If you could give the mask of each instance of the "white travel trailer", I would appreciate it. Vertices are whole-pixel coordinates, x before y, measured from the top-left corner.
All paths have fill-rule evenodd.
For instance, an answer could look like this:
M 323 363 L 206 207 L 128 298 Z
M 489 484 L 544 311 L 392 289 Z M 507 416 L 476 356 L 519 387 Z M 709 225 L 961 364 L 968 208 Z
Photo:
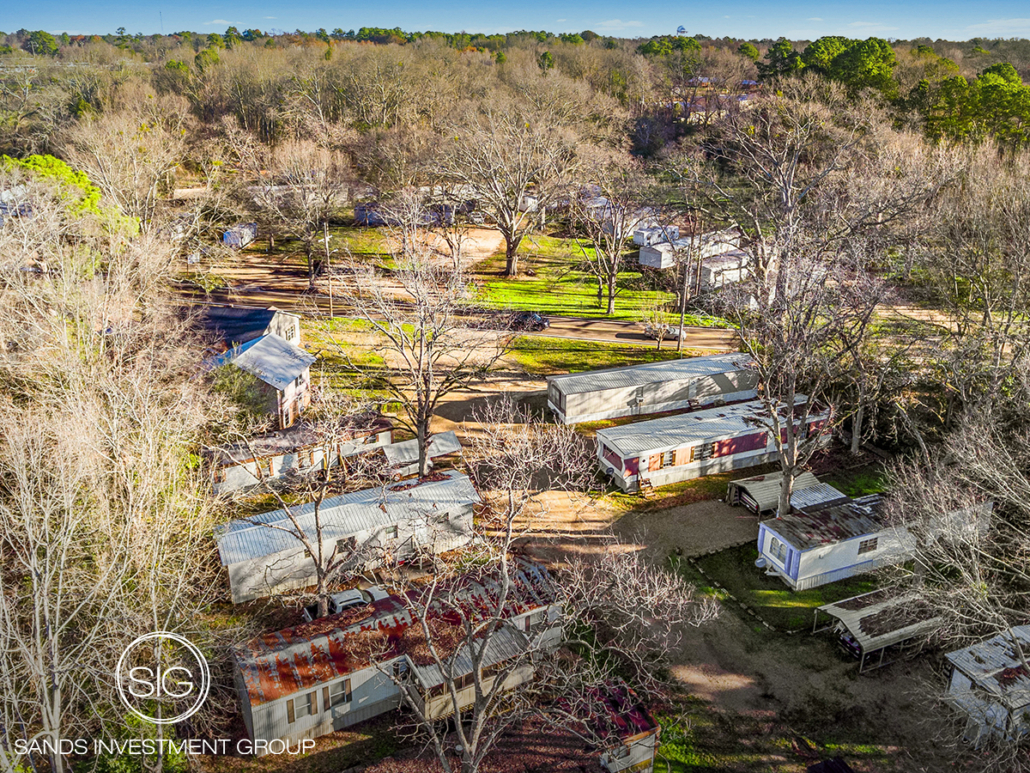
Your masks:
M 754 399 L 756 395 L 757 379 L 750 354 L 730 353 L 710 356 L 689 358 L 548 377 L 548 406 L 559 423 L 569 424 L 706 406 L 716 403 Z

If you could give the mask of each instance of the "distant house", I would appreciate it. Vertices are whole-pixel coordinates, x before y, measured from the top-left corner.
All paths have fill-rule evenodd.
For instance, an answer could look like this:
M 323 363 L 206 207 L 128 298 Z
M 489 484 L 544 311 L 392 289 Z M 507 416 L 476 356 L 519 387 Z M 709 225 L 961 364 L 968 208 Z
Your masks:
M 272 307 L 256 307 L 218 304 L 205 306 L 197 314 L 196 319 L 203 330 L 219 341 L 223 350 L 243 344 L 265 335 L 274 334 L 299 347 L 301 341 L 300 316 Z
M 233 227 L 223 233 L 222 242 L 227 246 L 234 249 L 241 249 L 247 246 L 257 238 L 257 223 L 251 223 L 241 224 Z
M 247 733 L 252 740 L 294 740 L 317 737 L 400 708 L 405 702 L 404 690 L 429 718 L 445 719 L 455 711 L 454 701 L 436 659 L 429 653 L 424 632 L 413 610 L 426 608 L 415 590 L 404 596 L 394 596 L 278 632 L 262 635 L 235 649 L 236 683 Z M 561 609 L 546 568 L 519 560 L 501 615 L 504 622 L 489 641 L 485 658 L 484 681 L 492 689 L 490 669 L 522 656 L 530 646 L 541 649 L 559 645 Z M 458 709 L 472 704 L 475 688 L 463 630 L 446 636 L 446 626 L 458 627 L 449 607 L 438 601 L 428 604 L 428 616 L 437 632 L 433 642 L 440 657 L 452 665 L 452 677 L 457 690 Z M 481 581 L 461 577 L 449 597 L 468 598 L 468 614 L 475 620 L 475 609 L 495 611 L 500 597 L 500 583 L 488 577 Z M 503 689 L 512 689 L 534 678 L 535 670 L 529 659 L 508 673 Z M 446 595 L 437 588 L 437 599 Z
M 4 224 L 5 218 L 32 218 L 34 213 L 32 203 L 29 197 L 28 187 L 24 185 L 17 185 L 0 191 L 0 227 Z
M 341 459 L 378 450 L 392 443 L 393 428 L 389 421 L 381 417 L 357 417 L 347 431 L 335 433 L 335 446 L 326 454 L 326 443 L 320 436 L 318 427 L 305 423 L 299 423 L 287 429 L 256 437 L 247 442 L 217 447 L 210 450 L 213 492 L 219 495 L 252 487 L 262 481 L 274 481 L 293 471 L 303 474 L 337 465 Z
M 943 621 L 930 606 L 915 593 L 900 593 L 882 589 L 818 607 L 814 614 L 813 633 L 832 628 L 842 648 L 859 661 L 859 673 L 882 667 L 921 650 L 927 636 L 939 629 Z M 819 627 L 824 615 L 830 619 L 830 623 Z
M 416 482 L 397 483 L 325 499 L 318 510 L 324 544 L 339 543 L 348 550 L 360 545 L 402 560 L 424 549 L 440 553 L 463 546 L 472 538 L 472 516 L 474 506 L 481 501 L 470 479 L 455 471 L 447 471 Z M 293 529 L 293 525 L 284 509 L 228 522 L 218 529 L 215 536 L 222 565 L 228 570 L 233 603 L 241 603 L 282 591 L 306 587 L 316 582 L 316 565 L 297 538 L 271 526 Z M 291 511 L 309 537 L 313 537 L 316 523 L 316 505 L 312 502 L 291 507 Z M 364 563 L 355 570 L 368 568 Z
M 705 406 L 715 403 L 752 399 L 756 396 L 757 377 L 751 366 L 750 355 L 735 353 L 667 361 L 548 377 L 548 406 L 559 423 L 568 424 Z
M 274 334 L 267 334 L 231 349 L 211 360 L 215 367 L 230 364 L 252 375 L 259 383 L 264 411 L 277 417 L 280 429 L 285 429 L 293 425 L 301 413 L 310 404 L 310 368 L 316 358 L 288 341 Z
M 1030 624 L 1011 628 L 990 639 L 950 653 L 945 656 L 952 668 L 947 697 L 954 707 L 968 718 L 964 737 L 966 741 L 976 746 L 992 737 L 1009 741 L 1020 739 L 1030 730 L 1030 669 L 1025 659 L 1030 653 Z
M 638 260 L 641 266 L 664 270 L 675 266 L 684 260 L 690 259 L 707 258 L 738 250 L 741 240 L 741 233 L 735 229 L 724 229 L 724 230 L 679 238 L 672 241 L 662 241 L 641 247 Z
M 671 225 L 665 226 L 655 225 L 653 226 L 641 227 L 636 230 L 633 235 L 633 241 L 634 245 L 642 247 L 669 241 L 675 241 L 679 239 L 680 230 L 678 226 Z
M 752 401 L 599 430 L 596 435 L 598 458 L 602 469 L 625 491 L 639 490 L 641 486 L 656 487 L 711 474 L 762 464 L 777 458 L 775 443 L 765 423 L 770 420 L 761 401 Z M 802 434 L 808 436 L 821 431 L 829 417 L 827 410 L 814 410 L 808 419 L 808 425 Z M 801 406 L 808 398 L 798 394 L 796 404 Z
M 887 523 L 884 517 L 884 499 L 878 494 L 853 499 L 823 483 L 794 492 L 790 503 L 795 512 L 763 522 L 759 527 L 757 566 L 778 577 L 794 590 L 802 590 L 834 582 L 908 560 L 916 546 L 916 538 L 906 525 Z M 993 503 L 987 503 L 980 506 L 943 514 L 937 524 L 931 524 L 928 528 L 956 527 L 982 529 L 988 525 Z

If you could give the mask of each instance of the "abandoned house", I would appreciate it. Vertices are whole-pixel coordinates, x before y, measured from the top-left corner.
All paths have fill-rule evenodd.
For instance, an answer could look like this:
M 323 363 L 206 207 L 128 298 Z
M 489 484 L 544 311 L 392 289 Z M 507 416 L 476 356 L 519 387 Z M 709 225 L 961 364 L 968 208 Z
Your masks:
M 621 680 L 591 689 L 583 703 L 590 713 L 581 720 L 586 727 L 582 736 L 600 738 L 600 768 L 608 773 L 650 773 L 653 769 L 655 757 L 659 741 L 660 726 L 635 693 Z
M 402 561 L 422 551 L 442 553 L 465 545 L 472 537 L 473 507 L 481 501 L 469 477 L 451 470 L 412 482 L 396 483 L 324 499 L 320 506 L 313 502 L 292 506 L 291 511 L 306 536 L 313 540 L 319 524 L 324 545 L 338 545 L 352 557 L 355 572 L 393 561 Z M 316 583 L 316 565 L 297 536 L 289 514 L 282 509 L 228 522 L 216 530 L 215 536 L 222 565 L 227 567 L 233 603 L 241 603 L 291 589 L 303 588 Z
M 301 343 L 300 317 L 296 314 L 285 312 L 274 307 L 254 307 L 230 305 L 210 305 L 204 307 L 197 313 L 196 320 L 201 329 L 217 342 L 218 351 L 225 351 L 265 335 L 273 334 L 297 346 Z
M 993 638 L 944 655 L 952 668 L 947 694 L 948 701 L 968 719 L 964 739 L 976 747 L 991 737 L 1009 741 L 1016 740 L 1025 735 L 1030 727 L 1030 669 L 1025 658 L 1030 651 L 1030 624 L 1011 628 Z
M 244 442 L 216 447 L 209 451 L 213 493 L 220 495 L 249 488 L 263 481 L 275 481 L 292 472 L 303 474 L 338 465 L 341 459 L 378 450 L 392 443 L 393 431 L 392 424 L 385 418 L 376 415 L 356 417 L 345 426 L 335 428 L 329 433 L 323 433 L 319 425 L 302 422 L 286 429 L 259 436 Z
M 778 506 L 783 476 L 782 471 L 735 480 L 728 483 L 726 502 L 732 506 L 742 506 L 756 514 L 776 510 Z M 815 475 L 806 471 L 794 478 L 792 489 L 795 493 L 820 483 Z
M 293 425 L 303 411 L 310 403 L 310 368 L 316 358 L 292 343 L 274 334 L 267 334 L 229 350 L 211 360 L 214 367 L 231 364 L 253 377 L 255 390 L 253 401 L 266 413 L 276 416 L 280 429 L 285 429 Z
M 753 466 L 774 460 L 777 456 L 776 446 L 768 426 L 771 421 L 761 401 L 754 400 L 735 404 L 599 430 L 597 434 L 597 454 L 602 469 L 624 492 L 659 486 L 721 472 Z M 821 432 L 829 416 L 828 411 L 820 409 L 811 411 L 803 435 Z M 798 394 L 796 406 L 802 406 L 807 398 Z
M 488 642 L 481 685 L 490 690 L 498 672 L 504 674 L 503 689 L 511 689 L 534 678 L 534 666 L 525 653 L 557 647 L 561 636 L 561 608 L 546 568 L 520 559 L 513 574 L 505 605 L 500 606 L 500 585 L 496 578 L 459 578 L 452 589 L 436 589 L 434 602 L 422 603 L 418 589 L 274 633 L 263 634 L 234 650 L 236 683 L 248 735 L 253 740 L 294 740 L 317 737 L 397 709 L 405 703 L 404 690 L 428 719 L 444 719 L 455 712 L 454 701 L 443 674 L 449 667 L 460 710 L 474 701 L 475 685 L 467 641 L 450 605 L 439 600 L 459 601 L 469 620 L 500 618 L 504 621 Z M 432 624 L 438 658 L 431 654 L 418 614 L 423 609 Z M 455 629 L 454 636 L 446 634 L 447 625 Z
M 387 474 L 395 480 L 418 473 L 419 448 L 417 438 L 383 447 L 382 452 L 387 464 Z M 451 456 L 455 456 L 461 454 L 461 445 L 454 431 L 450 431 L 433 435 L 428 440 L 427 453 L 430 468 L 432 468 L 433 460 Z
M 222 240 L 223 244 L 233 249 L 242 249 L 254 241 L 257 237 L 257 223 L 252 222 L 235 226 L 223 233 Z
M 568 424 L 705 406 L 720 402 L 730 402 L 753 399 L 756 395 L 757 376 L 751 367 L 752 361 L 749 355 L 736 353 L 689 358 L 548 377 L 548 406 L 558 422 Z

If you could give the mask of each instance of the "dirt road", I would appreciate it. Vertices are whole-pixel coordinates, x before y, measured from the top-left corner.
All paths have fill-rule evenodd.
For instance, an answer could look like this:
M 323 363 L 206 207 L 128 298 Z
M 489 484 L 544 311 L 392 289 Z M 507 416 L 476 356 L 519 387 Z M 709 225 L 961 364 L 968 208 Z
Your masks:
M 655 347 L 657 342 L 645 336 L 642 323 L 637 322 L 563 317 L 550 317 L 551 327 L 546 330 L 525 335 L 564 338 L 578 340 L 631 344 Z M 735 331 L 715 328 L 687 327 L 684 348 L 726 351 L 737 351 L 739 347 L 739 340 Z M 676 340 L 663 340 L 662 349 L 676 349 Z

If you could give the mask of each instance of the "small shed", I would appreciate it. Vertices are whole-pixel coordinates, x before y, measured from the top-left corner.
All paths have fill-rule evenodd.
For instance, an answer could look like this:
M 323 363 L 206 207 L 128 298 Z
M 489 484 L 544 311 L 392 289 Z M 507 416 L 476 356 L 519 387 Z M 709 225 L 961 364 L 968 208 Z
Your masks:
M 733 506 L 740 505 L 758 514 L 776 509 L 778 505 L 783 473 L 777 472 L 731 481 L 727 487 L 727 503 Z M 812 472 L 804 472 L 795 478 L 793 489 L 795 495 L 802 490 L 820 483 Z
M 638 490 L 641 485 L 655 487 L 716 473 L 753 466 L 771 461 L 777 454 L 775 443 L 766 424 L 770 418 L 763 403 L 756 400 L 681 414 L 599 430 L 596 434 L 598 459 L 601 468 L 624 491 Z M 812 410 L 804 434 L 819 433 L 830 415 L 827 410 Z M 808 398 L 798 394 L 795 406 L 801 406 Z
M 384 446 L 382 451 L 388 463 L 391 476 L 395 479 L 418 473 L 419 448 L 417 439 L 413 439 Z M 433 459 L 460 453 L 461 445 L 454 431 L 449 431 L 434 435 L 429 439 L 427 451 L 431 467 Z
M 252 222 L 235 226 L 224 232 L 222 238 L 223 244 L 233 249 L 241 249 L 245 247 L 255 240 L 257 236 L 257 224 Z
M 396 483 L 325 499 L 319 507 L 313 502 L 293 506 L 290 511 L 308 536 L 315 534 L 316 522 L 320 523 L 323 542 L 329 545 L 340 543 L 376 547 L 381 554 L 389 553 L 399 560 L 425 549 L 440 553 L 460 547 L 472 539 L 472 512 L 480 498 L 469 478 L 455 471 L 446 471 L 417 482 Z M 233 602 L 239 603 L 314 584 L 316 578 L 315 565 L 302 544 L 289 530 L 296 528 L 285 509 L 232 521 L 218 528 L 215 536 L 222 564 L 228 570 Z M 355 566 L 356 571 L 367 567 Z
M 947 697 L 953 706 L 968 718 L 964 739 L 976 747 L 991 737 L 1010 742 L 1026 735 L 1030 729 L 1030 669 L 1025 661 L 1026 653 L 1030 653 L 1030 624 L 1011 628 L 990 639 L 950 653 L 945 656 L 952 668 Z
M 859 673 L 879 668 L 922 650 L 927 637 L 939 628 L 943 621 L 930 606 L 915 593 L 898 593 L 882 589 L 818 607 L 814 612 L 813 633 L 832 629 L 844 650 L 859 659 Z M 830 619 L 827 624 L 819 625 L 825 617 Z
M 569 424 L 706 406 L 718 403 L 752 399 L 756 396 L 757 378 L 749 354 L 730 353 L 710 356 L 689 358 L 548 377 L 548 406 L 559 423 Z

